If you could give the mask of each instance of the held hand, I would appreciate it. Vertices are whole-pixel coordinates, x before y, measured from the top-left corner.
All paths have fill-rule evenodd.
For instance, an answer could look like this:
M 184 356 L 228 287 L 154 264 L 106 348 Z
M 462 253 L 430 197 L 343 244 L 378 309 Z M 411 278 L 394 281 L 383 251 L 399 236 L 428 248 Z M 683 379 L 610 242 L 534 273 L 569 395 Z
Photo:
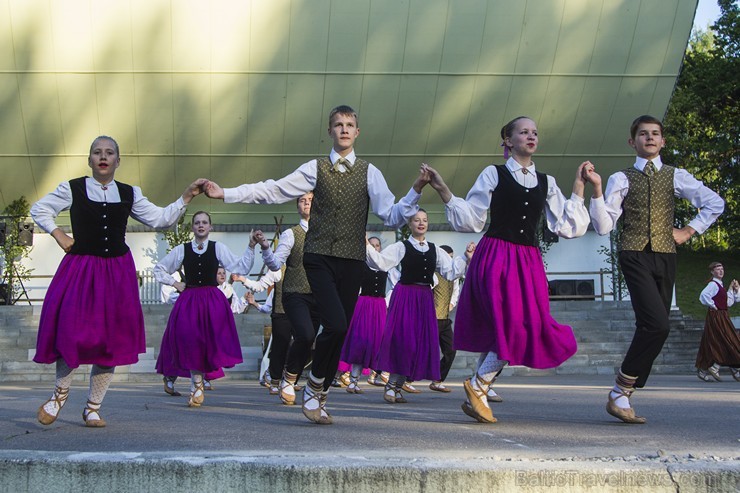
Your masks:
M 735 279 L 733 279 L 730 285 L 730 289 L 735 292 L 738 293 L 736 292 L 740 291 L 740 283 Z
M 602 183 L 601 176 L 595 172 L 595 165 L 589 161 L 584 162 L 578 167 L 573 187 L 573 193 L 582 198 L 585 187 L 585 183 L 591 183 L 594 189 L 593 194 L 594 199 L 603 196 L 601 185 Z
M 190 202 L 192 198 L 198 195 L 203 192 L 203 188 L 208 182 L 208 180 L 204 178 L 199 178 L 189 185 L 185 190 L 182 195 L 183 200 L 186 204 Z
M 234 282 L 240 282 L 244 283 L 245 279 L 244 277 L 238 274 L 234 273 L 233 272 L 230 276 L 230 281 L 233 285 Z
M 206 181 L 208 182 L 204 184 L 203 189 L 207 197 L 214 199 L 224 199 L 224 189 L 214 182 L 210 181 Z
M 422 167 L 426 168 L 431 177 L 430 185 L 436 190 L 445 204 L 449 202 L 452 198 L 452 194 L 448 187 L 439 173 L 435 169 L 430 166 L 426 164 L 422 164 Z
M 414 190 L 418 193 L 421 193 L 422 189 L 430 182 L 431 178 L 429 172 L 425 169 L 423 164 L 421 165 L 419 175 L 415 181 L 413 185 Z
M 261 230 L 258 230 L 254 232 L 253 236 L 256 242 L 259 243 L 262 249 L 265 250 L 270 248 L 270 245 L 268 241 Z
M 248 304 L 253 306 L 258 307 L 257 303 L 255 302 L 255 298 L 253 293 L 251 291 L 247 291 L 245 294 L 245 300 L 246 300 Z
M 257 242 L 255 238 L 254 237 L 254 230 L 251 230 L 249 234 L 249 240 L 250 238 L 249 244 L 249 248 L 252 249 L 256 246 Z
M 186 285 L 184 282 L 178 281 L 171 285 L 180 293 L 182 293 L 186 287 Z
M 465 252 L 465 256 L 467 261 L 469 262 L 472 258 L 473 255 L 476 248 L 476 244 L 474 242 L 470 242 L 467 246 Z
M 693 228 L 689 226 L 684 227 L 679 229 L 677 228 L 673 228 L 673 237 L 676 245 L 680 245 L 686 242 L 692 237 L 695 232 Z

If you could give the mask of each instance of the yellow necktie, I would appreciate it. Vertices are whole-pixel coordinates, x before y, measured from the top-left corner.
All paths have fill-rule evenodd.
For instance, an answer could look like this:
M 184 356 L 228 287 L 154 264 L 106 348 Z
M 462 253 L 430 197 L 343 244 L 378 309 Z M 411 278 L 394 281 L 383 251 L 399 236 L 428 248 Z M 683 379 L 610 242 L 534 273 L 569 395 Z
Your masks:
M 654 163 L 650 160 L 646 164 L 644 168 L 644 173 L 649 177 L 653 176 L 656 170 Z
M 339 158 L 334 164 L 332 170 L 336 172 L 340 172 L 340 165 L 344 165 L 345 168 L 347 172 L 351 172 L 351 167 L 350 163 L 347 159 L 343 158 Z

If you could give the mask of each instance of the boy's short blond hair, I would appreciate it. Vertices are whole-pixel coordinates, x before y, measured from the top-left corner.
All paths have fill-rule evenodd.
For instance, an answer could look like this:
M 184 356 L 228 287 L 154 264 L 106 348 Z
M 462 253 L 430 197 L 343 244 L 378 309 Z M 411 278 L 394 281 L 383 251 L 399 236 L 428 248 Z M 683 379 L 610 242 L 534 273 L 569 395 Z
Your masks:
M 334 116 L 338 114 L 354 117 L 357 125 L 359 128 L 359 118 L 356 111 L 351 107 L 347 105 L 339 105 L 331 110 L 329 116 L 329 125 L 331 126 Z

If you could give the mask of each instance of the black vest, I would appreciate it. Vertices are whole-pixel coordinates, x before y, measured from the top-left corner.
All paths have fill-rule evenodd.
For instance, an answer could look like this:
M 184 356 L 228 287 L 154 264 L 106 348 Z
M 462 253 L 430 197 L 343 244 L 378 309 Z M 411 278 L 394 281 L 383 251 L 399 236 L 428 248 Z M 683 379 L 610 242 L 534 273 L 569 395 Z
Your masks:
M 436 267 L 436 246 L 432 243 L 428 241 L 429 250 L 423 253 L 415 249 L 410 242 L 407 240 L 403 242 L 405 246 L 405 254 L 401 262 L 401 277 L 399 282 L 402 284 L 425 284 L 431 286 L 433 285 L 433 277 Z
M 498 179 L 498 184 L 491 197 L 490 216 L 490 226 L 485 236 L 498 238 L 516 244 L 532 246 L 538 246 L 538 241 L 536 233 L 537 225 L 543 213 L 547 195 L 547 175 L 536 171 L 538 182 L 537 187 L 529 189 L 519 184 L 505 165 L 497 165 Z
M 196 253 L 193 249 L 191 243 L 184 244 L 184 257 L 183 264 L 188 287 L 213 286 L 218 286 L 217 277 L 217 273 L 219 266 L 219 262 L 216 254 L 215 241 L 208 241 L 208 247 L 201 253 Z
M 92 255 L 100 257 L 117 257 L 125 254 L 130 250 L 125 242 L 126 224 L 132 208 L 134 196 L 133 187 L 116 181 L 121 201 L 120 203 L 94 202 L 87 197 L 86 178 L 80 177 L 69 181 L 72 197 L 72 204 L 70 208 L 70 216 L 73 236 L 75 241 L 70 251 L 73 254 Z
M 378 297 L 384 298 L 386 293 L 386 285 L 388 276 L 388 272 L 379 271 L 375 271 L 366 265 L 365 266 L 361 286 L 361 290 L 360 294 L 363 296 Z

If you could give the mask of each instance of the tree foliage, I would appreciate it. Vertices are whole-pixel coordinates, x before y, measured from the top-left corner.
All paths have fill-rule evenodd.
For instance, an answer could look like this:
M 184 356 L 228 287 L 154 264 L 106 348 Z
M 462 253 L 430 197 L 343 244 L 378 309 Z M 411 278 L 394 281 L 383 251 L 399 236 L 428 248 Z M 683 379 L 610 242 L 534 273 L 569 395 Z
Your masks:
M 5 223 L 6 229 L 5 243 L 0 247 L 0 254 L 4 268 L 0 283 L 5 285 L 3 296 L 10 296 L 10 304 L 14 304 L 22 294 L 23 290 L 22 283 L 28 281 L 33 270 L 23 265 L 22 261 L 30 255 L 31 247 L 19 245 L 20 226 L 26 223 L 29 216 L 30 206 L 25 197 L 21 196 L 7 205 L 2 214 L 1 222 Z
M 185 222 L 185 215 L 183 214 L 178 221 L 176 226 L 172 229 L 164 231 L 162 233 L 165 240 L 168 244 L 167 252 L 171 251 L 176 246 L 190 242 L 193 238 L 192 228 L 190 222 Z
M 697 31 L 692 34 L 679 78 L 665 119 L 667 144 L 663 154 L 669 163 L 678 165 L 686 169 L 725 199 L 725 212 L 705 235 L 695 237 L 690 244 L 690 248 L 740 249 L 740 165 L 738 161 L 740 145 L 740 90 L 738 86 L 740 79 L 740 27 L 738 23 L 739 8 L 735 0 L 718 0 L 722 15 L 708 31 Z M 690 204 L 683 202 L 677 205 L 676 226 L 685 226 L 693 217 L 696 211 Z

